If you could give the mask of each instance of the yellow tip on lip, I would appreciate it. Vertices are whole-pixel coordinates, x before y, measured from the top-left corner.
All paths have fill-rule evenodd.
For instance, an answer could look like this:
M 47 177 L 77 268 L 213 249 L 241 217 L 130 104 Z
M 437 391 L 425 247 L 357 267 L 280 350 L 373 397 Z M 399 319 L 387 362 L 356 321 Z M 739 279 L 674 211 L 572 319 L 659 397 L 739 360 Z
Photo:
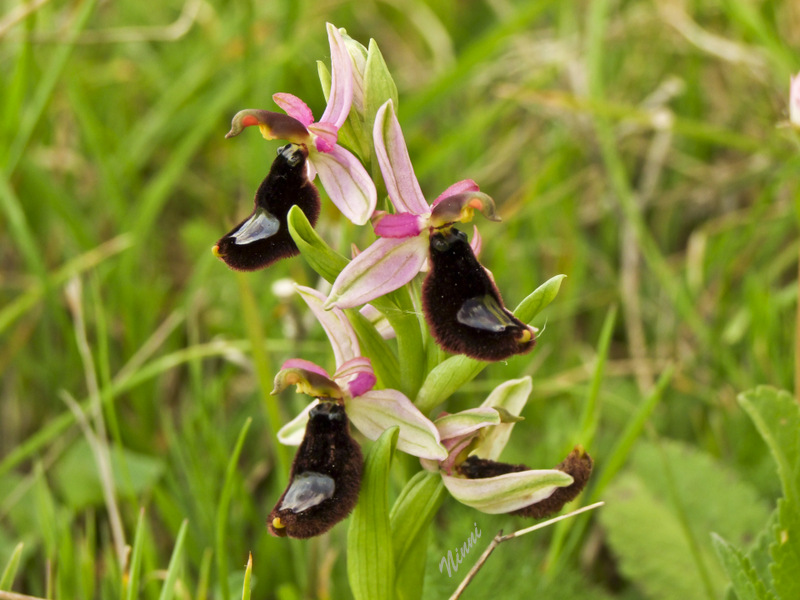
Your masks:
M 212 252 L 216 258 L 222 258 L 223 254 L 220 253 L 218 245 L 214 245 L 212 248 Z
M 281 521 L 279 517 L 275 517 L 277 518 L 274 518 L 272 524 L 274 528 L 279 529 L 285 528 L 285 526 Z
M 530 330 L 526 329 L 525 329 L 517 340 L 521 343 L 525 343 L 529 342 L 532 338 L 532 334 Z

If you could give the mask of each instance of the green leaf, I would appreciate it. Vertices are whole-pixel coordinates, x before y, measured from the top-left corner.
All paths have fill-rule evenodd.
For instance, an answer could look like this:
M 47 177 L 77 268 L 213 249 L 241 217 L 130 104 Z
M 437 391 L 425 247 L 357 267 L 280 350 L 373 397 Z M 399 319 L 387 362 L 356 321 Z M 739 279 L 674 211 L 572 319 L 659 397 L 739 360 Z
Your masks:
M 396 111 L 399 106 L 397 88 L 380 50 L 377 43 L 371 39 L 369 43 L 364 81 L 365 133 L 371 141 L 375 116 L 379 108 L 390 98 L 393 102 Z
M 640 478 L 630 474 L 619 476 L 615 483 L 609 487 L 604 497 L 606 504 L 599 517 L 607 534 L 607 539 L 612 551 L 618 558 L 618 566 L 623 575 L 635 583 L 649 600 L 708 600 L 705 585 L 696 564 L 680 520 L 666 499 L 651 492 Z M 703 558 L 714 566 L 712 582 L 716 597 L 720 597 L 724 588 L 725 577 L 711 554 L 708 550 Z
M 562 282 L 566 275 L 561 274 L 551 278 L 541 285 L 528 296 L 517 306 L 513 312 L 517 318 L 526 323 L 530 323 L 536 316 L 540 312 L 551 303 L 558 293 Z
M 797 507 L 800 502 L 800 485 L 797 480 L 800 472 L 800 406 L 789 393 L 765 386 L 761 386 L 738 396 L 738 401 L 751 419 L 770 450 L 776 462 L 785 497 Z
M 770 567 L 774 588 L 780 598 L 791 599 L 800 597 L 800 546 L 800 512 L 796 503 L 784 498 L 778 501 L 778 521 L 774 531 L 773 543 L 770 548 L 770 554 L 774 562 Z
M 330 283 L 334 281 L 341 271 L 349 262 L 347 258 L 336 252 L 325 243 L 310 224 L 305 215 L 299 207 L 293 205 L 288 214 L 288 220 L 289 232 L 307 263 L 322 277 Z
M 389 516 L 388 489 L 390 464 L 399 434 L 399 428 L 393 427 L 385 431 L 371 447 L 366 458 L 358 504 L 352 515 L 348 532 L 347 553 L 348 578 L 355 600 L 392 599 L 395 570 Z
M 76 509 L 102 505 L 104 501 L 102 486 L 91 448 L 85 439 L 81 439 L 70 447 L 53 469 L 53 479 L 54 485 L 69 507 Z M 164 462 L 159 458 L 134 452 L 125 448 L 111 447 L 111 468 L 116 489 L 120 495 L 134 497 L 152 488 L 165 470 Z
M 228 510 L 233 492 L 236 469 L 244 442 L 253 419 L 249 416 L 242 426 L 226 469 L 225 478 L 217 509 L 216 522 L 216 556 L 220 582 L 228 581 L 227 556 L 225 552 L 227 533 Z M 228 600 L 230 594 L 228 586 L 222 585 L 223 599 Z
M 173 551 L 166 574 L 163 587 L 159 596 L 159 600 L 171 600 L 174 594 L 178 576 L 181 565 L 182 555 L 188 527 L 188 520 L 184 520 L 179 530 Z
M 10 591 L 20 563 L 24 545 L 21 541 L 14 549 L 0 577 L 0 590 Z
M 125 597 L 129 600 L 134 600 L 139 597 L 139 584 L 142 560 L 143 556 L 144 530 L 144 517 L 145 511 L 142 507 L 139 512 L 128 573 L 123 582 L 123 589 L 126 589 Z
M 470 358 L 463 355 L 457 355 L 447 359 L 431 370 L 417 395 L 415 403 L 420 410 L 426 414 L 449 397 L 463 385 L 476 377 L 487 363 Z
M 414 555 L 426 553 L 427 547 L 420 545 L 422 538 L 446 495 L 440 474 L 426 471 L 420 471 L 408 482 L 393 505 L 389 516 L 392 534 L 393 552 L 398 571 L 402 569 L 405 562 Z M 398 579 L 398 586 L 402 582 Z
M 738 600 L 770 600 L 776 597 L 769 592 L 765 584 L 759 577 L 752 564 L 746 556 L 733 546 L 713 532 L 711 535 L 714 547 L 720 560 L 727 572 Z
M 243 591 L 242 596 L 242 600 L 250 600 L 251 596 L 251 580 L 253 564 L 252 557 L 252 553 L 250 553 L 247 564 L 244 576 Z
M 664 440 L 657 446 L 651 443 L 639 443 L 632 456 L 630 466 L 646 485 L 648 490 L 657 496 L 665 499 L 674 494 L 696 539 L 710 551 L 707 540 L 708 532 L 713 531 L 740 547 L 755 539 L 769 518 L 770 510 L 755 488 L 740 478 L 736 472 L 695 447 L 675 441 Z

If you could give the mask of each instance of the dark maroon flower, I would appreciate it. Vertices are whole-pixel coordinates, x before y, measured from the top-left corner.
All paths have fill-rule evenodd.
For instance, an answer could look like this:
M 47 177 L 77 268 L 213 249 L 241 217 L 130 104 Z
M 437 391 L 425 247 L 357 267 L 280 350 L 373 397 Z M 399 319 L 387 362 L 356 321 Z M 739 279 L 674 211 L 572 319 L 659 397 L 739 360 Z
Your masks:
M 565 504 L 575 499 L 587 483 L 593 467 L 593 461 L 583 448 L 578 446 L 558 465 L 554 469 L 562 471 L 570 475 L 574 480 L 572 484 L 564 487 L 559 487 L 548 497 L 510 513 L 512 514 L 539 519 L 555 513 L 562 509 Z M 459 473 L 469 479 L 483 479 L 530 470 L 527 466 L 522 464 L 514 465 L 471 456 L 458 466 Z
M 280 148 L 268 174 L 256 192 L 254 209 L 251 215 L 219 240 L 213 249 L 214 254 L 235 270 L 251 271 L 264 268 L 281 259 L 297 255 L 299 251 L 288 230 L 287 215 L 293 205 L 299 206 L 313 227 L 316 223 L 320 210 L 320 202 L 318 190 L 308 179 L 306 160 L 308 156 L 308 149 L 303 145 L 289 144 Z
M 432 335 L 440 346 L 450 352 L 463 354 L 479 360 L 496 361 L 531 351 L 535 342 L 533 329 L 515 317 L 504 307 L 500 294 L 486 269 L 478 262 L 465 234 L 457 229 L 452 228 L 447 231 L 437 232 L 431 235 L 429 249 L 430 269 L 422 288 L 423 310 Z
M 281 537 L 306 538 L 322 534 L 347 517 L 357 503 L 362 473 L 363 460 L 360 447 L 350 435 L 349 422 L 342 405 L 329 401 L 323 401 L 311 409 L 303 441 L 298 450 L 292 466 L 289 485 L 271 512 L 267 523 L 270 534 Z

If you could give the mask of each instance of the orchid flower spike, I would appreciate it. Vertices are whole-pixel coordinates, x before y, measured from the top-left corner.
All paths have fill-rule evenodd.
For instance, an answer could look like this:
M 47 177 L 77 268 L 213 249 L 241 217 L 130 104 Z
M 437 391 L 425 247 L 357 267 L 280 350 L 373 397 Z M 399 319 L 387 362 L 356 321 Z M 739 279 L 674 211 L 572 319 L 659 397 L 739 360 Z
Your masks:
M 333 286 L 325 307 L 350 308 L 364 304 L 399 288 L 410 281 L 423 269 L 428 257 L 429 238 L 437 230 L 450 227 L 454 222 L 469 222 L 476 209 L 490 220 L 498 220 L 493 199 L 482 192 L 473 180 L 464 180 L 450 186 L 429 206 L 422 193 L 413 170 L 401 129 L 391 99 L 377 111 L 373 132 L 375 152 L 387 189 L 389 197 L 397 212 L 393 214 L 377 213 L 373 221 L 375 232 L 381 237 L 361 253 L 343 269 Z
M 349 151 L 338 144 L 338 132 L 346 120 L 353 101 L 353 67 L 352 60 L 340 33 L 336 27 L 328 23 L 327 28 L 331 52 L 331 88 L 327 106 L 320 120 L 315 122 L 310 108 L 300 99 L 288 93 L 276 93 L 272 99 L 288 114 L 256 109 L 243 110 L 234 115 L 228 138 L 239 135 L 246 127 L 257 126 L 266 140 L 281 139 L 306 146 L 308 150 L 309 177 L 312 181 L 317 174 L 332 201 L 346 217 L 356 224 L 363 225 L 369 220 L 376 206 L 377 194 L 374 183 L 359 160 Z
M 274 393 L 278 393 L 291 385 L 297 385 L 297 390 L 317 399 L 278 432 L 278 440 L 287 445 L 300 445 L 311 411 L 322 402 L 337 402 L 342 404 L 351 423 L 368 439 L 375 440 L 389 427 L 400 426 L 397 449 L 418 457 L 442 461 L 448 454 L 441 444 L 437 429 L 403 393 L 390 389 L 373 390 L 376 378 L 369 359 L 360 355 L 360 349 L 356 334 L 343 311 L 336 309 L 328 311 L 323 309 L 324 295 L 310 288 L 294 286 L 324 328 L 333 348 L 336 365 L 336 372 L 331 376 L 322 367 L 303 359 L 292 359 L 285 362 L 276 377 Z
M 789 99 L 790 106 L 789 110 L 790 118 L 790 122 L 795 128 L 800 128 L 800 72 L 795 76 L 790 78 L 790 101 Z
M 443 444 L 448 449 L 448 457 L 441 461 L 422 460 L 423 467 L 431 471 L 439 471 L 445 486 L 455 499 L 469 506 L 490 514 L 509 513 L 536 518 L 541 518 L 554 513 L 576 497 L 587 483 L 593 465 L 591 457 L 580 447 L 576 447 L 565 460 L 552 469 L 530 469 L 524 465 L 513 465 L 497 461 L 524 406 L 532 388 L 530 376 L 520 379 L 507 381 L 496 388 L 480 407 L 442 416 L 435 421 Z

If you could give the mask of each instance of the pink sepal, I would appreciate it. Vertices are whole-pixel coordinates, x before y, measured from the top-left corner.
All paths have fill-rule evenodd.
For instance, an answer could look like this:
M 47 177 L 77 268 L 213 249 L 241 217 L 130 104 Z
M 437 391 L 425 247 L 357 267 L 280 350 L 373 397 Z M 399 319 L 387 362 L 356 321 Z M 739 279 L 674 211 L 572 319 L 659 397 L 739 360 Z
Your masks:
M 457 182 L 451 185 L 434 200 L 431 206 L 434 207 L 440 202 L 448 197 L 461 193 L 481 191 L 478 185 L 474 180 L 468 179 Z
M 377 201 L 377 192 L 372 180 L 358 159 L 347 150 L 337 145 L 328 152 L 314 152 L 311 157 L 321 182 L 332 201 L 343 214 L 356 225 L 363 225 L 368 221 L 375 209 Z
M 330 375 L 321 367 L 307 360 L 297 358 L 293 358 L 284 362 L 280 370 L 290 369 L 293 368 L 300 369 L 312 372 L 331 380 Z
M 302 123 L 304 126 L 309 127 L 314 121 L 313 114 L 310 108 L 299 98 L 289 93 L 277 93 L 273 95 L 273 101 L 290 116 Z

